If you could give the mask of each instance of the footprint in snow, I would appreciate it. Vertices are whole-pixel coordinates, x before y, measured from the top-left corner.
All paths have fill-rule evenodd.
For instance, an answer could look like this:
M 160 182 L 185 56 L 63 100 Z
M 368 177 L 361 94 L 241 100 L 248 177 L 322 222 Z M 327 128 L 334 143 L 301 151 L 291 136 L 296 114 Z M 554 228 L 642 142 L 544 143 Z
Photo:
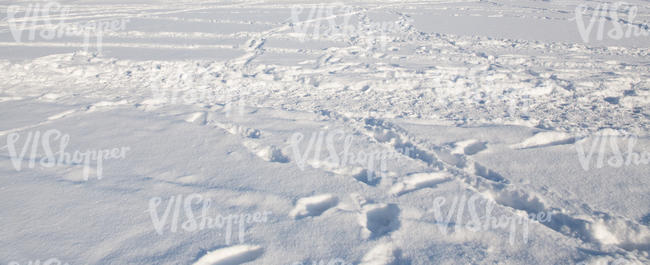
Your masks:
M 517 144 L 512 145 L 509 147 L 516 149 L 524 149 L 544 147 L 558 145 L 571 144 L 575 143 L 576 139 L 567 133 L 551 131 L 545 131 L 537 133 L 531 137 L 526 139 L 522 142 Z
M 400 259 L 401 254 L 401 250 L 390 243 L 383 243 L 385 244 L 380 244 L 371 249 L 362 259 L 361 263 L 358 265 L 397 265 Z
M 286 163 L 290 161 L 282 152 L 279 148 L 273 145 L 265 146 L 255 141 L 244 141 L 244 146 L 249 149 L 252 153 L 264 160 L 269 162 L 273 162 Z
M 478 153 L 486 149 L 487 149 L 487 142 L 481 141 L 479 141 L 475 139 L 469 139 L 471 140 L 466 140 L 453 143 L 453 147 L 452 154 L 462 154 L 470 156 Z
M 295 219 L 300 219 L 309 216 L 320 216 L 322 213 L 338 204 L 338 199 L 335 195 L 327 194 L 315 195 L 317 196 L 306 197 L 299 199 L 296 203 L 296 205 L 289 215 Z
M 400 227 L 399 217 L 400 211 L 399 207 L 395 204 L 389 204 L 380 203 L 376 204 L 367 204 L 362 207 L 359 219 L 358 221 L 363 228 L 363 236 L 367 238 L 376 238 L 395 230 Z
M 448 181 L 452 179 L 450 173 L 444 172 L 435 172 L 431 173 L 418 173 L 411 175 L 401 182 L 399 182 L 392 186 L 390 190 L 390 193 L 398 196 L 406 193 L 425 188 L 430 187 L 434 187 L 439 184 Z

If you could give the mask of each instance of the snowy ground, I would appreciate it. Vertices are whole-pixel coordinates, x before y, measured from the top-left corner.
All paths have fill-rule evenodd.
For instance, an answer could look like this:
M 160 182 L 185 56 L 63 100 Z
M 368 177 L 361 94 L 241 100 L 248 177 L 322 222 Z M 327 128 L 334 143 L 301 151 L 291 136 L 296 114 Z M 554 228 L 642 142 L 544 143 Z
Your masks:
M 0 264 L 345 264 L 650 264 L 650 33 L 650 1 L 637 0 L 627 2 L 536 0 L 363 1 L 314 3 L 310 1 L 108 1 L 81 0 L 60 2 L 0 1 L 0 159 Z M 84 42 L 84 35 L 58 32 L 104 22 L 106 29 Z

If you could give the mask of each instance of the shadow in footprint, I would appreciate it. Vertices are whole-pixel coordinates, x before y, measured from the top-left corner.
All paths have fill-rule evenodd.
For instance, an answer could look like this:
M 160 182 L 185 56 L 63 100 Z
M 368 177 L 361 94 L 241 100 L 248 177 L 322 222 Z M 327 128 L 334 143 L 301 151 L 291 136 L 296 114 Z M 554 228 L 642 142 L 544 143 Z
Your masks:
M 641 218 L 640 223 L 647 226 L 650 226 L 650 213 L 647 214 Z
M 400 211 L 399 207 L 395 204 L 372 204 L 363 206 L 361 218 L 360 220 L 361 224 L 364 228 L 365 236 L 371 239 L 377 238 L 383 235 L 396 230 L 400 227 L 399 217 Z

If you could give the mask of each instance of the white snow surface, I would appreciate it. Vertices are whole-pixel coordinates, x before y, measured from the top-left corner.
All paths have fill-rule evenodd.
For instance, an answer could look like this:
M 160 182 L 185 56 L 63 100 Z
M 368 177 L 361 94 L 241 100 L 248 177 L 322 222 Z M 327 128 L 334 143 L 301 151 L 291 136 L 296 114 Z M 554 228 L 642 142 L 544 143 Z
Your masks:
M 74 0 L 58 2 L 69 11 L 63 14 L 46 14 L 23 31 L 20 43 L 12 30 L 21 20 L 7 18 L 12 7 L 29 7 L 44 1 L 5 1 L 0 4 L 0 160 L 0 264 L 205 264 L 394 264 L 650 264 L 650 36 L 618 39 L 608 38 L 585 42 L 576 23 L 576 8 L 587 5 L 589 15 L 609 1 L 512 0 L 360 1 L 171 1 Z M 29 39 L 29 32 L 52 29 L 46 20 L 79 23 L 126 20 L 123 29 L 103 32 L 100 49 L 85 50 L 82 36 Z M 630 0 L 626 3 L 637 8 L 634 22 L 621 15 L 619 22 L 649 31 L 650 1 Z M 321 13 L 320 24 L 308 18 Z M 300 9 L 299 24 L 292 16 Z

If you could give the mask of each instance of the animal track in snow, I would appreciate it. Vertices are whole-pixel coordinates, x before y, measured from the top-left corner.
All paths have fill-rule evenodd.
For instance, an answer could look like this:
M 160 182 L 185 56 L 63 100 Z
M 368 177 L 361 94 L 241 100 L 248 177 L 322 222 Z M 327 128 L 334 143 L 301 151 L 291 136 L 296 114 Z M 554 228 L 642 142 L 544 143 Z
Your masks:
M 297 201 L 294 209 L 289 214 L 292 218 L 296 219 L 300 219 L 309 216 L 318 216 L 327 210 L 337 205 L 338 203 L 338 198 L 333 195 L 329 194 L 323 194 L 314 196 L 302 198 Z
M 263 254 L 263 248 L 258 246 L 248 245 L 238 245 L 236 246 L 228 247 L 214 250 L 207 253 L 200 258 L 200 259 L 193 263 L 193 265 L 234 265 L 246 263 L 256 259 Z
M 406 180 L 397 183 L 390 188 L 390 193 L 394 195 L 400 195 L 416 190 L 429 187 L 433 187 L 441 183 L 451 180 L 451 174 L 447 172 L 436 172 L 432 173 L 418 173 L 408 176 Z

